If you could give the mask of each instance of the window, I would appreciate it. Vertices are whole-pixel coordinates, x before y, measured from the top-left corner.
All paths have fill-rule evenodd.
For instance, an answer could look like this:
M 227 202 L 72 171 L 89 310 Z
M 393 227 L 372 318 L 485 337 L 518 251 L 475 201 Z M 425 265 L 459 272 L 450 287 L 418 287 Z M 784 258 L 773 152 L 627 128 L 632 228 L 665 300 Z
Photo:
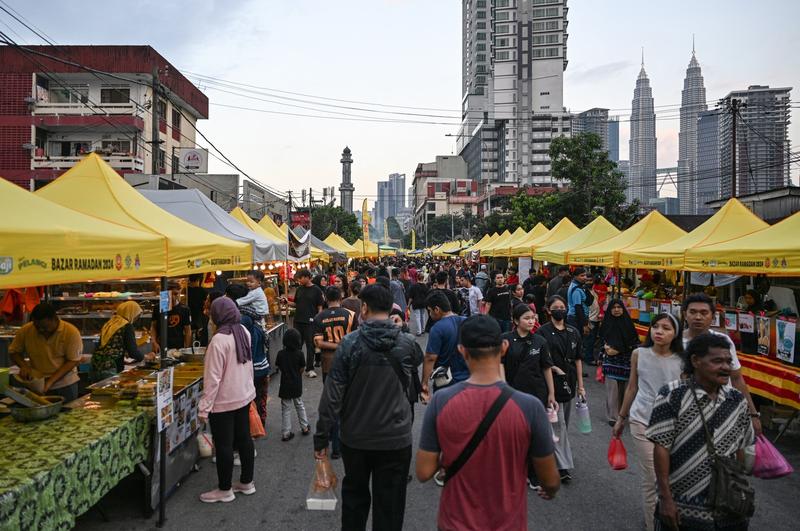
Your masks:
M 495 28 L 496 33 L 501 34 L 506 34 L 510 33 L 508 24 L 500 24 L 502 25 L 497 25 Z
M 497 39 L 496 40 L 496 46 L 499 47 L 507 47 L 508 45 L 508 38 L 499 38 Z
M 476 83 L 479 84 L 485 84 L 486 82 L 486 76 L 482 75 L 478 75 L 477 77 L 476 75 Z
M 548 44 L 557 44 L 560 42 L 559 38 L 559 34 L 549 34 L 545 36 L 545 42 Z
M 481 41 L 486 39 L 486 33 L 484 32 L 478 32 L 476 35 L 476 40 L 477 40 Z
M 546 48 L 545 51 L 545 56 L 548 57 L 558 57 L 559 55 L 559 48 Z
M 507 51 L 498 51 L 496 55 L 496 60 L 500 61 L 509 60 L 509 52 Z
M 546 21 L 545 24 L 545 29 L 549 31 L 559 29 L 558 25 L 558 21 Z
M 477 22 L 476 24 L 476 28 L 479 29 L 486 29 L 486 22 Z
M 479 43 L 477 44 L 476 45 L 476 51 L 484 51 L 486 50 L 486 46 L 485 43 Z
M 558 8 L 546 8 L 546 16 L 549 17 L 555 17 L 559 16 L 559 12 Z
M 157 153 L 157 167 L 162 170 L 165 170 L 166 168 L 165 164 L 166 160 L 166 154 L 164 150 L 163 149 L 159 149 Z
M 476 5 L 479 8 L 485 8 L 486 6 L 486 1 L 484 0 L 477 0 Z
M 480 64 L 476 66 L 476 73 L 486 73 L 486 66 L 482 64 Z
M 119 140 L 107 141 L 105 140 L 101 142 L 101 147 L 103 151 L 114 153 L 126 153 L 126 154 L 131 152 L 131 142 L 127 140 Z
M 179 110 L 173 108 L 172 113 L 172 124 L 173 130 L 175 130 L 180 131 L 181 127 L 181 118 L 182 118 L 181 114 Z
M 532 57 L 535 58 L 539 58 L 544 57 L 544 49 L 538 48 L 536 48 L 532 50 Z
M 429 212 L 433 212 L 436 210 L 436 206 L 434 202 L 428 202 L 427 205 L 427 209 Z
M 482 53 L 481 54 L 477 54 L 477 61 L 481 62 L 485 62 L 486 60 L 486 55 Z
M 52 103 L 67 103 L 84 104 L 88 102 L 88 86 L 83 85 L 79 86 L 69 86 L 65 87 L 59 86 L 50 89 L 49 94 L 49 101 Z
M 163 100 L 159 99 L 157 106 L 157 114 L 160 119 L 165 120 L 166 120 L 166 116 L 167 104 L 165 100 Z
M 103 104 L 128 103 L 130 102 L 130 89 L 126 87 L 115 87 L 111 88 L 101 88 L 100 103 Z
M 557 17 L 559 15 L 559 11 L 557 7 L 553 8 L 539 8 L 533 9 L 533 17 L 536 18 Z
M 533 0 L 533 4 L 536 5 L 541 5 L 548 4 L 557 3 L 560 1 L 558 0 Z
M 533 25 L 533 31 L 543 31 L 545 28 L 545 23 L 543 22 L 534 22 Z
M 509 13 L 507 12 L 498 12 L 495 17 L 495 20 L 500 21 L 508 21 L 509 19 Z
M 509 0 L 496 0 L 496 6 L 497 8 L 501 8 L 508 7 L 509 5 Z
M 484 11 L 477 11 L 476 14 L 476 18 L 479 19 L 485 19 L 486 17 L 486 12 Z
M 539 45 L 544 44 L 544 35 L 534 35 L 532 41 L 534 45 Z

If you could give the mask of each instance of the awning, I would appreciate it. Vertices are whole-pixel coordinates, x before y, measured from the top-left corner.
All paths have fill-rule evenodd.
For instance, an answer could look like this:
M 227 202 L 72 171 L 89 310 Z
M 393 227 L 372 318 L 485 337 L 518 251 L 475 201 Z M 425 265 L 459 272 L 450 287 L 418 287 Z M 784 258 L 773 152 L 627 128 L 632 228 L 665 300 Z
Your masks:
M 687 250 L 685 257 L 685 268 L 691 271 L 696 271 L 750 275 L 763 274 L 774 276 L 800 276 L 800 211 L 778 223 L 755 233 L 725 242 Z
M 762 221 L 737 199 L 732 198 L 725 205 L 710 218 L 694 230 L 684 236 L 669 242 L 654 247 L 620 253 L 619 260 L 622 267 L 663 269 L 668 270 L 684 270 L 684 253 L 689 250 L 724 242 L 763 230 L 769 226 L 766 222 Z M 796 235 L 795 240 L 800 236 Z
M 163 276 L 166 271 L 167 249 L 166 240 L 163 236 L 130 228 L 102 220 L 59 205 L 29 192 L 0 177 L 0 289 L 127 278 L 142 278 Z
M 620 231 L 603 217 L 603 216 L 599 216 L 577 233 L 559 242 L 540 246 L 535 249 L 533 253 L 533 258 L 539 260 L 557 264 L 567 264 L 567 254 L 572 251 L 576 251 L 603 241 L 620 234 Z
M 286 240 L 287 236 L 286 228 L 282 228 L 278 226 L 270 216 L 264 215 L 258 223 L 261 227 L 265 229 L 270 233 L 281 239 Z
M 568 264 L 577 264 L 594 265 L 610 267 L 619 265 L 618 257 L 621 252 L 641 249 L 669 242 L 685 235 L 684 231 L 671 222 L 659 212 L 654 210 L 628 229 L 613 237 L 602 242 L 568 253 Z
M 168 212 L 192 224 L 223 237 L 252 244 L 254 262 L 263 262 L 281 260 L 286 256 L 286 241 L 275 238 L 267 238 L 263 235 L 254 232 L 245 227 L 197 189 L 188 190 L 141 190 L 142 195 Z
M 165 236 L 167 240 L 167 276 L 177 276 L 219 270 L 248 269 L 252 264 L 252 253 L 251 244 L 224 238 L 195 226 L 171 214 L 155 205 L 127 183 L 99 156 L 93 152 L 61 176 L 35 193 L 41 197 L 90 215 L 131 228 Z
M 358 251 L 342 237 L 335 233 L 332 233 L 323 241 L 327 244 L 341 252 L 345 253 L 348 257 L 352 257 L 358 255 Z
M 351 245 L 356 249 L 357 253 L 356 257 L 361 258 L 370 258 L 378 256 L 378 246 L 374 242 L 370 241 L 363 242 L 360 238 Z M 382 253 L 384 256 L 386 255 Z
M 579 229 L 566 217 L 560 220 L 551 230 L 535 238 L 529 238 L 521 245 L 511 249 L 512 256 L 531 256 L 536 249 L 559 242 L 578 233 Z
M 539 222 L 529 231 L 520 233 L 519 230 L 503 245 L 503 248 L 494 253 L 497 256 L 528 256 L 530 252 L 530 245 L 527 243 L 548 233 L 549 231 L 545 225 Z
M 508 241 L 516 234 L 524 233 L 525 231 L 518 227 L 513 234 L 510 231 L 506 230 L 496 239 L 485 246 L 482 250 L 482 255 L 491 256 L 495 256 L 499 249 L 503 248 Z

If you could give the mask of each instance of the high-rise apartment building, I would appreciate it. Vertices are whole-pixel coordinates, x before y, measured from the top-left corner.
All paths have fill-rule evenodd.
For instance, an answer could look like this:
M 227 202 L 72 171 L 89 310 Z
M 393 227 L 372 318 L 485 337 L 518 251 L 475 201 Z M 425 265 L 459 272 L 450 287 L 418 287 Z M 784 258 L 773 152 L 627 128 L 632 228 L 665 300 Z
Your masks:
M 791 87 L 771 88 L 767 86 L 754 85 L 745 90 L 731 92 L 724 98 L 719 106 L 719 130 L 721 173 L 721 197 L 731 196 L 732 155 L 732 117 L 729 109 L 732 100 L 738 100 L 741 105 L 736 126 L 736 195 L 749 194 L 786 186 L 790 183 L 790 140 L 788 134 L 791 101 L 790 96 Z
M 600 108 L 593 108 L 572 116 L 572 134 L 587 133 L 592 133 L 597 135 L 601 140 L 603 150 L 609 152 L 609 122 L 608 109 Z
M 607 125 L 608 149 L 609 159 L 614 162 L 619 163 L 619 121 L 618 117 L 610 117 Z
M 656 163 L 657 159 L 656 142 L 656 121 L 652 91 L 644 66 L 644 57 L 642 63 L 640 72 L 638 76 L 632 102 L 629 148 L 630 169 L 628 187 L 626 193 L 628 201 L 639 200 L 640 204 L 646 206 L 651 198 L 657 197 L 656 186 Z
M 679 148 L 678 169 L 678 197 L 680 204 L 680 214 L 685 215 L 692 215 L 697 213 L 698 205 L 697 154 L 697 135 L 698 113 L 707 110 L 706 95 L 701 69 L 695 55 L 695 51 L 693 46 L 691 59 L 687 68 L 682 95 L 680 114 Z
M 468 164 L 470 177 L 488 183 L 548 184 L 552 182 L 548 147 L 553 137 L 571 133 L 570 116 L 563 108 L 563 72 L 566 67 L 567 11 L 566 0 L 495 0 L 493 4 L 485 0 L 463 0 L 462 126 L 458 138 L 459 153 Z
M 394 173 L 389 175 L 388 181 L 377 181 L 377 198 L 375 205 L 374 224 L 382 229 L 384 221 L 391 217 L 397 217 L 398 212 L 405 208 L 405 196 L 406 192 L 405 181 L 406 181 L 405 174 Z
M 695 168 L 696 190 L 696 214 L 706 215 L 713 214 L 712 208 L 706 205 L 707 202 L 716 200 L 720 198 L 720 154 L 719 131 L 719 111 L 702 111 L 698 113 L 696 131 L 697 136 L 696 143 L 696 164 Z

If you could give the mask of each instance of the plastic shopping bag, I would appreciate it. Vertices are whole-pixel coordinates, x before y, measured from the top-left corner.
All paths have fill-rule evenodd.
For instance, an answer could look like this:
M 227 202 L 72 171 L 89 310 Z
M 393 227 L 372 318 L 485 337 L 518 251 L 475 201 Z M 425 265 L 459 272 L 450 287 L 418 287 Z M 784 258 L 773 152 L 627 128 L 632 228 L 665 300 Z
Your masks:
M 336 510 L 337 500 L 335 489 L 337 482 L 337 478 L 333 469 L 330 461 L 327 457 L 315 459 L 315 470 L 309 488 L 306 504 L 308 510 Z
M 266 432 L 257 409 L 255 402 L 251 402 L 249 412 L 249 416 L 250 432 L 251 438 L 255 439 L 260 438 L 266 436 Z
M 596 371 L 596 375 L 595 377 L 596 381 L 600 383 L 604 383 L 605 379 L 605 377 L 603 371 L 602 364 L 598 364 Z
M 609 445 L 607 457 L 608 457 L 608 461 L 613 470 L 623 470 L 627 468 L 627 453 L 625 448 L 621 439 L 613 436 Z
M 758 435 L 755 445 L 755 460 L 753 468 L 753 475 L 762 479 L 774 479 L 786 476 L 793 472 L 793 468 L 777 449 L 773 446 L 765 436 Z
M 213 453 L 213 442 L 211 434 L 204 431 L 201 431 L 198 435 L 198 449 L 200 457 L 205 457 L 203 458 L 211 457 Z

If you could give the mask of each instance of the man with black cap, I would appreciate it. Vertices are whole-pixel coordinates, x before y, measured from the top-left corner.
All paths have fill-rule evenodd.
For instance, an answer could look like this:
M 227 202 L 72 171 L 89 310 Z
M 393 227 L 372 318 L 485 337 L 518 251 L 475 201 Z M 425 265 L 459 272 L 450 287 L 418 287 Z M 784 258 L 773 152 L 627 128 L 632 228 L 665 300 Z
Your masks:
M 439 529 L 527 529 L 527 489 L 528 465 L 532 464 L 541 486 L 539 494 L 543 499 L 551 499 L 559 489 L 560 481 L 553 452 L 552 433 L 543 405 L 533 396 L 512 389 L 500 379 L 500 361 L 509 343 L 501 339 L 501 329 L 495 319 L 485 315 L 476 315 L 468 318 L 461 327 L 458 349 L 470 368 L 470 378 L 434 394 L 426 411 L 416 461 L 416 475 L 420 481 L 428 481 L 443 467 L 445 471 L 445 486 L 441 497 L 437 524 Z

